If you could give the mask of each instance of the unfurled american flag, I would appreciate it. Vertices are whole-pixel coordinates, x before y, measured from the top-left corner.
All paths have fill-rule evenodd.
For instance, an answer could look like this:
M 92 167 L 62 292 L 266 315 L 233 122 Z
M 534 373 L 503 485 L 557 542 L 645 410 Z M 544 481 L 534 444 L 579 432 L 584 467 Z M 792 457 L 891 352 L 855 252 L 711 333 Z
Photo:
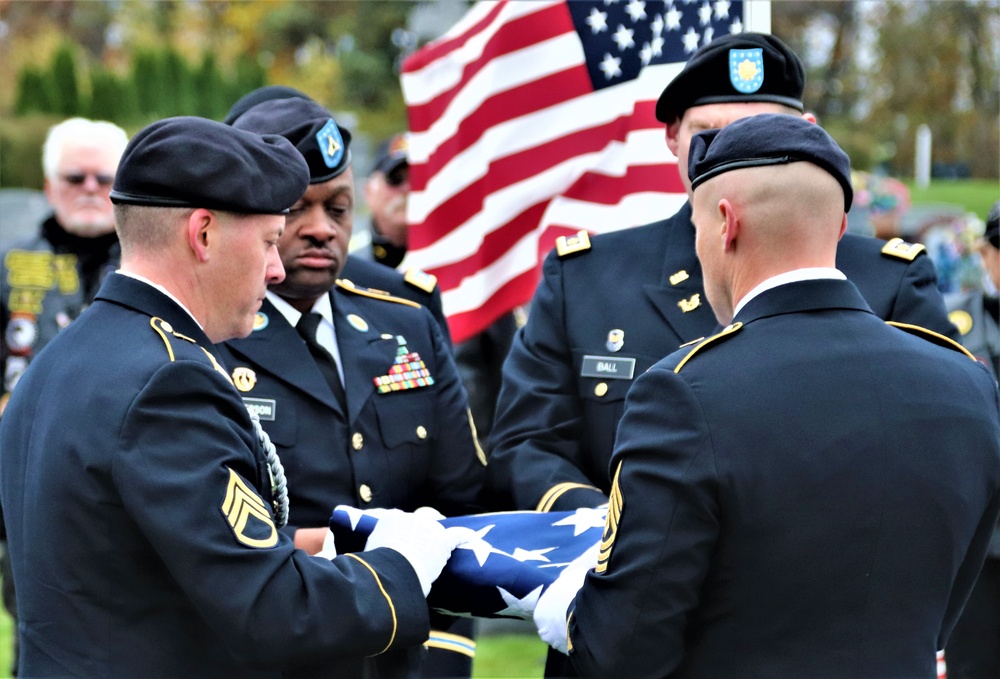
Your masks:
M 443 572 L 435 582 L 428 597 L 429 606 L 440 613 L 460 617 L 514 618 L 531 619 L 538 598 L 567 565 L 600 541 L 605 526 L 606 508 L 583 508 L 575 511 L 546 513 L 526 511 L 491 513 L 441 519 L 444 527 L 464 527 L 474 532 L 476 536 L 454 550 Z M 367 539 L 377 523 L 378 510 L 372 512 L 339 505 L 333 512 L 330 523 L 338 553 L 363 551 Z
M 747 26 L 740 0 L 480 1 L 445 35 L 414 53 L 403 65 L 402 86 L 409 113 L 410 141 L 409 253 L 406 262 L 437 276 L 453 337 L 457 343 L 477 333 L 505 312 L 529 301 L 537 285 L 540 263 L 558 237 L 584 229 L 595 234 L 649 223 L 672 214 L 686 200 L 673 157 L 665 145 L 664 126 L 654 118 L 655 100 L 693 52 L 716 36 L 768 25 Z

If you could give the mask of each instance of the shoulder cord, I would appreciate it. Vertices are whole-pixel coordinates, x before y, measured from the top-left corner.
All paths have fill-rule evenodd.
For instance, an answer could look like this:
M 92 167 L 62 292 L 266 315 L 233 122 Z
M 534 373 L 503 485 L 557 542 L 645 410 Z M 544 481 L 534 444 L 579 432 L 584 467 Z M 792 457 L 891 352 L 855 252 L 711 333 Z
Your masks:
M 266 432 L 260 424 L 258 415 L 254 411 L 249 411 L 258 439 L 265 451 L 271 486 L 272 501 L 277 528 L 283 528 L 288 522 L 289 505 L 286 477 L 282 464 L 274 446 Z

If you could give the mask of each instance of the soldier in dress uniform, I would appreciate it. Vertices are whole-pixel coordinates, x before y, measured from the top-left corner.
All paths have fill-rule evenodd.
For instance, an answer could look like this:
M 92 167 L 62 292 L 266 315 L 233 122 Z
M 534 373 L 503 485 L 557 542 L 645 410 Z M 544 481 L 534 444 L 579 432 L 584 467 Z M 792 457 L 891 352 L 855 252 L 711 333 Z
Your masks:
M 678 346 L 712 333 L 717 323 L 706 300 L 701 268 L 695 253 L 690 203 L 662 222 L 589 238 L 586 232 L 559 241 L 546 260 L 526 326 L 519 332 L 504 367 L 504 378 L 490 440 L 490 468 L 487 482 L 500 508 L 566 510 L 605 503 L 610 489 L 609 461 L 626 393 L 637 376 Z M 803 112 L 804 70 L 795 53 L 771 35 L 745 33 L 719 37 L 697 51 L 659 97 L 656 116 L 665 123 L 668 148 L 677 156 L 683 184 L 690 189 L 685 170 L 690 140 L 696 131 L 719 128 L 744 117 L 767 112 L 789 113 L 814 121 L 813 115 Z M 858 287 L 873 310 L 882 318 L 919 325 L 950 337 L 957 337 L 954 326 L 948 321 L 933 266 L 922 245 L 847 235 L 839 241 L 837 265 Z
M 599 677 L 701 677 L 934 678 L 937 674 L 936 651 L 944 647 L 981 568 L 1000 509 L 1000 391 L 987 370 L 959 344 L 932 331 L 879 318 L 834 261 L 852 198 L 849 158 L 820 127 L 798 116 L 765 113 L 694 135 L 688 159 L 696 246 L 709 302 L 724 330 L 666 357 L 637 378 L 627 397 L 614 454 L 608 519 L 594 570 L 567 571 L 539 600 L 535 615 L 546 640 L 566 652 L 581 675 Z
M 435 276 L 412 267 L 398 273 L 394 268 L 383 266 L 373 260 L 369 252 L 362 251 L 355 254 L 348 254 L 341 276 L 363 286 L 385 291 L 394 296 L 414 301 L 428 308 L 437 321 L 448 344 L 452 345 L 449 327 L 443 312 L 440 293 Z M 312 100 L 308 95 L 296 89 L 280 85 L 270 85 L 253 90 L 234 103 L 223 122 L 230 125 L 255 105 L 271 100 L 293 98 Z M 345 145 L 350 162 L 350 133 L 344 128 Z
M 251 335 L 224 343 L 225 362 L 246 403 L 260 412 L 263 426 L 281 454 L 289 481 L 290 519 L 286 532 L 307 552 L 319 549 L 334 506 L 342 504 L 363 508 L 392 507 L 411 511 L 428 505 L 448 516 L 475 511 L 487 460 L 479 446 L 466 397 L 448 345 L 429 311 L 420 305 L 341 277 L 353 224 L 354 197 L 349 135 L 319 103 L 299 97 L 258 103 L 233 122 L 236 128 L 263 134 L 280 134 L 293 143 L 310 166 L 310 186 L 291 209 L 279 247 L 287 278 L 270 286 Z M 379 677 L 407 676 L 419 670 L 427 652 L 418 644 L 407 653 L 388 654 L 374 661 Z M 445 630 L 434 630 L 427 645 L 467 659 L 475 650 L 471 639 Z
M 325 664 L 328 676 L 360 677 L 364 657 L 419 643 L 430 631 L 425 596 L 459 540 L 436 521 L 398 511 L 387 512 L 389 527 L 379 538 L 373 532 L 363 553 L 338 556 L 331 550 L 311 557 L 278 529 L 287 518 L 287 490 L 280 460 L 225 369 L 213 343 L 249 334 L 268 285 L 285 277 L 276 249 L 288 210 L 308 186 L 309 169 L 295 148 L 282 137 L 257 135 L 201 118 L 183 117 L 158 121 L 138 132 L 126 148 L 111 193 L 122 251 L 121 269 L 107 277 L 90 308 L 53 340 L 23 376 L 0 423 L 0 487 L 18 596 L 23 677 L 274 677 L 303 664 Z

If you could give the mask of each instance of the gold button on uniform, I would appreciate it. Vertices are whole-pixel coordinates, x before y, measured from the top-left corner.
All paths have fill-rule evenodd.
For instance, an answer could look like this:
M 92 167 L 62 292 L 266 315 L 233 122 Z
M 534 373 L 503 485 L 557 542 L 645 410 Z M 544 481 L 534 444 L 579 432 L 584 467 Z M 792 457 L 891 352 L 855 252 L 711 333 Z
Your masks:
M 353 434 L 351 441 L 353 449 L 356 450 L 361 450 L 363 446 L 364 442 L 362 434 L 359 431 Z
M 373 496 L 370 487 L 366 484 L 362 484 L 359 489 L 359 493 L 361 500 L 367 503 L 371 501 Z
M 425 439 L 427 436 L 427 429 L 421 425 L 416 428 L 416 433 L 419 439 Z
M 600 382 L 595 386 L 594 391 L 595 395 L 599 397 L 603 397 L 607 393 L 608 389 L 608 385 L 604 382 Z

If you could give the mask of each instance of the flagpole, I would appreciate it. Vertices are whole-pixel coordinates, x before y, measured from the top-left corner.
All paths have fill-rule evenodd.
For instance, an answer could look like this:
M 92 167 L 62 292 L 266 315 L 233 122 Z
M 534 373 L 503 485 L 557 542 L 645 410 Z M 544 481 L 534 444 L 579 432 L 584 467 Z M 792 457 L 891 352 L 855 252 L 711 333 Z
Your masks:
M 771 33 L 771 0 L 745 0 L 744 9 L 744 17 L 746 30 L 752 32 Z

